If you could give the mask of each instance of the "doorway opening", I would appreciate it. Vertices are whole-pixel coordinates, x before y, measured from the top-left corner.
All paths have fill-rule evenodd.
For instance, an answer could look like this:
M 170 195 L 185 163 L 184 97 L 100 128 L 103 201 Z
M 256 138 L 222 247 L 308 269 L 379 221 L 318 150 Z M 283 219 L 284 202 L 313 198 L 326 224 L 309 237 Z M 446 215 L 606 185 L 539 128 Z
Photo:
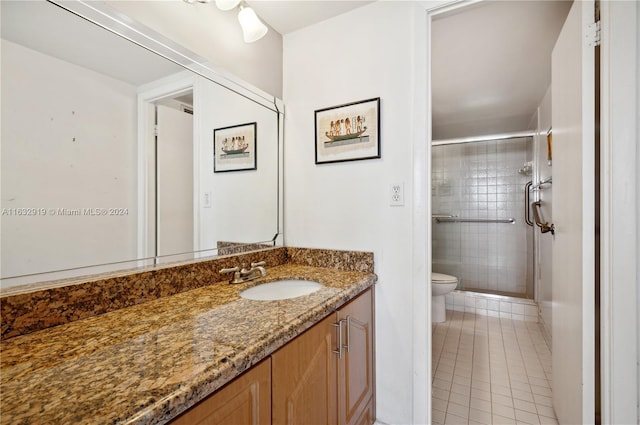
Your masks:
M 444 423 L 448 417 L 492 423 L 501 419 L 526 421 L 524 416 L 531 413 L 538 420 L 556 420 L 551 401 L 551 232 L 540 233 L 543 226 L 552 223 L 553 162 L 551 112 L 551 54 L 570 9 L 572 2 L 500 2 L 484 1 L 444 7 L 431 15 L 430 81 L 431 89 L 431 222 L 432 272 L 451 276 L 458 281 L 457 289 L 446 295 L 447 322 L 432 325 L 432 423 Z M 520 357 L 503 355 L 517 349 Z M 505 394 L 493 394 L 493 388 L 499 388 Z
M 198 112 L 194 106 L 195 85 L 192 78 L 185 78 L 165 83 L 142 92 L 138 96 L 138 254 L 140 258 L 152 259 L 155 264 L 193 259 L 199 243 L 198 224 L 198 182 L 199 162 L 195 160 L 199 153 L 194 121 L 198 119 Z

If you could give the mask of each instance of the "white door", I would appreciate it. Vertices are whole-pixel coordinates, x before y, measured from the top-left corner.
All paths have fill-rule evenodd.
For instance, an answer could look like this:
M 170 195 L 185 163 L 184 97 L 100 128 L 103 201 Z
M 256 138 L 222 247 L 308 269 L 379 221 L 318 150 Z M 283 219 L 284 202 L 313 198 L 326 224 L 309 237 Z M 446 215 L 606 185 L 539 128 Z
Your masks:
M 157 251 L 160 256 L 190 252 L 194 250 L 193 233 L 194 202 L 193 141 L 193 116 L 184 112 L 162 105 L 157 105 L 157 121 L 158 125 L 157 140 L 157 167 L 158 179 L 157 183 L 158 209 Z
M 588 23 L 593 22 L 593 1 L 575 1 L 571 9 L 552 53 L 553 203 L 553 218 L 556 229 L 553 241 L 552 266 L 552 337 L 553 405 L 560 424 L 588 424 L 594 421 L 594 233 L 594 50 L 587 41 Z

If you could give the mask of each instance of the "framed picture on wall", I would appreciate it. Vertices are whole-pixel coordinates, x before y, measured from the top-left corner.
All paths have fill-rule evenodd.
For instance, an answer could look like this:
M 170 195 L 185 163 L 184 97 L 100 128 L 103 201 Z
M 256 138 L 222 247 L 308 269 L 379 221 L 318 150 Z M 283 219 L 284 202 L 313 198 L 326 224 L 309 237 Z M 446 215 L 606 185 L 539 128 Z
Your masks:
M 231 126 L 222 128 L 214 129 L 214 172 L 223 172 L 247 170 L 257 170 L 256 142 L 257 128 L 257 122 Z
M 315 163 L 317 164 L 380 158 L 380 137 L 379 133 L 380 113 L 380 97 L 316 110 L 315 114 Z

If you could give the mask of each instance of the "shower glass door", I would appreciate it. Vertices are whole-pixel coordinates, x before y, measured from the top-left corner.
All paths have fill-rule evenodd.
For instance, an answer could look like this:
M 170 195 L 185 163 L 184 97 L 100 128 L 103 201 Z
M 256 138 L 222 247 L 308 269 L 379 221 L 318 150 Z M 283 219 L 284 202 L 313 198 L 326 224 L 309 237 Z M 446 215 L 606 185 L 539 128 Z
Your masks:
M 460 279 L 458 289 L 533 299 L 533 244 L 531 227 L 524 222 L 524 186 L 532 178 L 523 171 L 523 165 L 532 159 L 532 140 L 529 136 L 522 138 L 433 146 L 432 151 L 433 271 L 453 275 Z

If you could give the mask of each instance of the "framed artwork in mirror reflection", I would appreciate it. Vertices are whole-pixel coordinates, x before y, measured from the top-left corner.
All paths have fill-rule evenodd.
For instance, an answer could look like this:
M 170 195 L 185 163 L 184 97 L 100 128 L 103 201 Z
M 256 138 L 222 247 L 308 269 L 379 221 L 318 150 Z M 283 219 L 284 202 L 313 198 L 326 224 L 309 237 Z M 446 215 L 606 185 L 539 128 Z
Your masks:
M 257 122 L 249 123 L 214 129 L 214 141 L 213 145 L 214 155 L 214 173 L 223 172 L 249 170 L 257 170 L 257 157 L 256 153 L 257 145 Z
M 380 113 L 380 97 L 316 110 L 315 114 L 315 163 L 318 164 L 380 158 L 380 137 L 379 133 Z

